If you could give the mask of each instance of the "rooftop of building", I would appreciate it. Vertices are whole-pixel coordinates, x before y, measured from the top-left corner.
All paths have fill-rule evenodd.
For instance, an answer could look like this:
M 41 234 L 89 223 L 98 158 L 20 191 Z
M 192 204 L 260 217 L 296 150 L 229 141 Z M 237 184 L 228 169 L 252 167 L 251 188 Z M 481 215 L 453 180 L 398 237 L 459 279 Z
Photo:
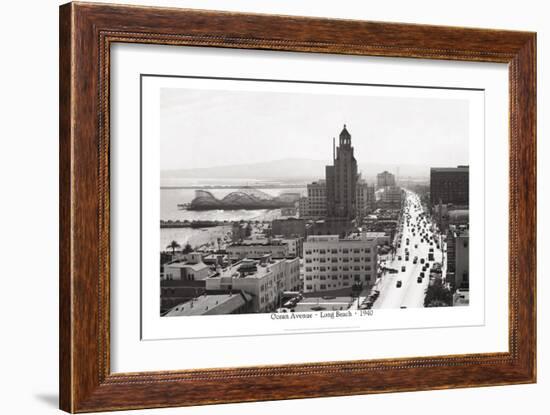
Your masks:
M 376 238 L 386 237 L 390 236 L 385 232 L 382 232 L 366 231 L 368 232 L 364 232 L 368 239 L 369 238 Z
M 210 253 L 204 256 L 203 259 L 203 260 L 208 259 L 216 259 L 220 257 L 227 257 L 227 253 L 223 252 L 218 252 L 220 253 Z
M 375 240 L 376 238 L 372 236 L 367 235 L 367 233 L 363 232 L 354 232 L 349 234 L 342 238 L 338 235 L 309 235 L 306 242 L 354 242 L 359 241 L 370 242 Z
M 273 246 L 284 246 L 286 245 L 283 240 L 279 239 L 273 239 L 269 240 L 266 238 L 267 239 L 259 240 L 244 240 L 238 243 L 233 243 L 228 246 L 228 248 L 235 247 L 240 247 L 247 246 L 245 247 L 258 246 L 266 246 L 264 247 Z
M 251 301 L 251 296 L 243 292 L 237 292 L 239 293 L 216 294 L 212 295 L 204 294 L 192 300 L 174 307 L 164 315 L 169 317 L 180 316 L 206 315 L 211 314 L 229 314 L 243 306 L 248 302 Z
M 377 193 L 393 192 L 397 191 L 401 192 L 402 188 L 396 185 L 392 185 L 394 186 L 389 186 L 381 187 L 381 188 L 377 190 Z
M 294 259 L 280 258 L 274 259 L 269 256 L 260 259 L 246 258 L 239 261 L 227 267 L 222 269 L 216 274 L 210 277 L 211 279 L 220 278 L 255 278 L 260 279 L 271 273 L 271 267 L 279 263 L 289 261 Z
M 458 209 L 456 210 L 451 210 L 448 212 L 449 218 L 456 218 L 454 219 L 463 218 L 468 218 L 469 216 L 469 210 L 467 209 Z
M 327 216 L 322 219 L 315 220 L 314 223 L 323 224 L 321 223 L 340 224 L 348 224 L 352 222 L 352 220 L 344 217 L 335 217 Z
M 307 242 L 321 242 L 336 241 L 340 240 L 338 235 L 311 235 L 307 237 Z
M 469 237 L 469 229 L 467 226 L 459 225 L 458 226 L 454 225 L 450 225 L 449 228 L 450 231 L 454 233 L 454 235 L 458 237 L 458 236 L 465 237 Z
M 199 271 L 209 267 L 205 263 L 201 262 L 196 263 L 194 262 L 191 263 L 185 260 L 180 260 L 168 263 L 167 262 L 164 266 L 166 267 L 175 268 L 188 268 L 193 270 L 194 271 Z
M 469 208 L 468 208 L 464 206 L 458 206 L 456 209 L 454 205 L 449 205 L 448 210 L 449 214 L 469 214 Z
M 345 310 L 349 309 L 353 301 L 351 294 L 352 294 L 351 288 L 342 288 L 344 289 L 330 290 L 321 292 L 303 293 L 303 299 L 298 302 L 294 308 L 294 312 L 307 312 L 322 311 Z
M 465 166 L 459 165 L 461 166 L 453 167 L 431 167 L 431 172 L 469 172 L 469 166 Z
M 293 242 L 299 240 L 304 238 L 300 236 L 291 235 L 293 236 L 286 237 L 283 235 L 275 235 L 277 240 L 279 240 L 284 243 Z
M 376 237 L 371 235 L 370 236 L 368 232 L 353 232 L 349 234 L 344 238 L 341 240 L 348 241 L 364 241 L 368 242 L 373 241 L 377 238 Z

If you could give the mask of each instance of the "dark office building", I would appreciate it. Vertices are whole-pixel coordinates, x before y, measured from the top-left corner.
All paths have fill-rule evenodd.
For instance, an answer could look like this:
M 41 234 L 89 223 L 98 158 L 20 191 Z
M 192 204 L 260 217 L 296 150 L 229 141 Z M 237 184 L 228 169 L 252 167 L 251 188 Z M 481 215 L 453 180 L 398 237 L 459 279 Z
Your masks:
M 377 184 L 378 188 L 393 187 L 397 186 L 396 185 L 395 176 L 391 173 L 387 171 L 384 171 L 384 172 L 377 174 Z
M 339 146 L 333 152 L 333 166 L 326 166 L 326 180 L 327 214 L 328 217 L 351 219 L 356 217 L 356 189 L 358 177 L 357 163 L 354 154 L 354 150 L 351 144 L 351 136 L 345 125 L 339 137 Z
M 432 206 L 439 204 L 469 205 L 469 166 L 459 166 L 455 168 L 431 168 L 430 175 L 430 197 Z
M 288 218 L 286 219 L 274 219 L 272 222 L 272 235 L 281 235 L 286 238 L 295 237 L 306 237 L 306 222 L 304 219 L 292 218 Z

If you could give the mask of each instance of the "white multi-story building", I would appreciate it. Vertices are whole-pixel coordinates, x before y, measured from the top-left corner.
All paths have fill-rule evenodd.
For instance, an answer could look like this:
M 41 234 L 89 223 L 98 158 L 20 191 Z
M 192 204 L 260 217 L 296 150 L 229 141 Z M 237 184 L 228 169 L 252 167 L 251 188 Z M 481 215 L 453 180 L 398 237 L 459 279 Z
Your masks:
M 251 312 L 270 312 L 279 307 L 279 300 L 284 291 L 298 291 L 301 287 L 299 258 L 285 259 L 276 259 L 268 258 L 263 261 L 244 259 L 220 271 L 218 275 L 206 279 L 206 290 L 221 290 L 226 291 L 241 290 L 252 296 Z
M 177 260 L 164 265 L 164 273 L 163 278 L 167 280 L 189 280 L 194 281 L 199 280 L 203 280 L 209 276 L 211 272 L 209 266 L 204 263 L 200 254 L 195 252 L 191 252 L 180 256 Z
M 377 238 L 370 238 L 363 234 L 359 234 L 352 237 L 341 239 L 336 235 L 316 236 L 309 236 L 304 245 L 304 292 L 312 292 L 334 290 L 350 287 L 354 284 L 373 285 L 376 279 L 377 271 Z

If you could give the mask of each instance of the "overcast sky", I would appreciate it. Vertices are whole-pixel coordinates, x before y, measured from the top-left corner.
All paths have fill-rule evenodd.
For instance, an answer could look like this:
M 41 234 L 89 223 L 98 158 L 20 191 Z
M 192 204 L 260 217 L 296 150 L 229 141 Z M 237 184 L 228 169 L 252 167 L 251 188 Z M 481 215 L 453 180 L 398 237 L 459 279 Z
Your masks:
M 345 123 L 351 135 L 356 157 L 359 163 L 398 164 L 410 164 L 428 166 L 454 166 L 468 163 L 468 104 L 467 100 L 428 98 L 319 95 L 288 93 L 162 88 L 161 93 L 161 166 L 162 170 L 220 166 L 294 158 L 306 158 L 314 160 L 330 160 L 332 156 L 332 136 L 337 138 Z

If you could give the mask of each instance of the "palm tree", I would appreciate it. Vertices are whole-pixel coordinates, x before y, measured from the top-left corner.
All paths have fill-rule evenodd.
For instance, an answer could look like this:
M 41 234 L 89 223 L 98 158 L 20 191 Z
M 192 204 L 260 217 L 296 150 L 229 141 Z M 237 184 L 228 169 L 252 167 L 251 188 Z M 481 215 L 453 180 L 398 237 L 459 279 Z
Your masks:
M 182 251 L 183 254 L 185 254 L 193 252 L 193 250 L 192 246 L 188 243 L 187 243 Z
M 173 240 L 166 248 L 168 249 L 172 249 L 172 255 L 174 255 L 176 249 L 181 248 L 181 246 L 177 241 Z

